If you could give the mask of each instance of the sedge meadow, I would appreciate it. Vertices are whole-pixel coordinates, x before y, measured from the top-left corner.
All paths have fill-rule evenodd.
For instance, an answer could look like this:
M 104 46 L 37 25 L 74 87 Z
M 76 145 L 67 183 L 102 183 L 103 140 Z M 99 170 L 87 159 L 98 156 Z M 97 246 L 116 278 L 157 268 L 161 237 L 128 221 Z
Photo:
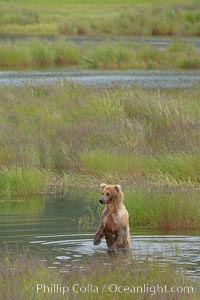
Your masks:
M 199 83 L 200 53 L 199 45 L 200 27 L 200 1 L 190 1 L 118 0 L 100 1 L 96 0 L 50 1 L 0 0 L 0 219 L 1 262 L 0 269 L 0 300 L 63 299 L 199 299 L 200 240 L 199 236 L 200 224 L 200 87 Z M 124 202 L 130 215 L 131 243 L 130 252 L 109 252 L 104 241 L 97 247 L 93 247 L 93 237 L 98 225 L 102 209 L 98 202 L 101 182 L 121 184 L 125 197 Z M 163 74 L 169 76 L 160 85 Z M 132 80 L 139 75 L 141 80 Z M 78 81 L 74 74 L 81 76 Z M 68 292 L 62 294 L 63 288 Z

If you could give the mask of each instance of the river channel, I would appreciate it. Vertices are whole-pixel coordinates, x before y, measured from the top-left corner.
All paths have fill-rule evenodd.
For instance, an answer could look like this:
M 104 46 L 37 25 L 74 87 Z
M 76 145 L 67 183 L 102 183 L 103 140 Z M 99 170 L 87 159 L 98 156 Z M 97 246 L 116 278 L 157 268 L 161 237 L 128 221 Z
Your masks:
M 66 69 L 37 70 L 27 71 L 0 71 L 0 85 L 19 86 L 25 84 L 52 84 L 53 82 L 67 80 L 67 81 L 76 83 L 91 87 L 131 87 L 135 86 L 149 88 L 189 88 L 199 84 L 200 82 L 200 70 L 194 70 L 175 71 L 169 70 L 88 70 L 70 68 Z
M 93 237 L 98 225 L 99 217 L 97 211 L 100 204 L 98 203 L 99 193 L 99 189 L 89 189 L 81 188 L 78 192 L 73 189 L 69 189 L 63 193 L 51 194 L 32 199 L 13 199 L 8 201 L 1 199 L 0 204 L 0 253 L 3 254 L 7 247 L 13 254 L 21 250 L 26 249 L 41 256 L 48 261 L 49 267 L 58 269 L 64 273 L 70 265 L 77 262 L 82 265 L 85 259 L 99 255 L 105 256 L 108 252 L 104 239 L 99 246 L 93 246 Z M 200 278 L 200 239 L 199 232 L 195 231 L 181 231 L 181 232 L 157 230 L 148 228 L 131 228 L 131 255 L 139 261 L 146 260 L 147 256 L 150 260 L 158 261 L 160 264 L 165 265 L 169 262 L 173 263 L 179 270 L 194 278 Z M 88 219 L 90 222 L 93 218 L 92 224 L 86 224 Z

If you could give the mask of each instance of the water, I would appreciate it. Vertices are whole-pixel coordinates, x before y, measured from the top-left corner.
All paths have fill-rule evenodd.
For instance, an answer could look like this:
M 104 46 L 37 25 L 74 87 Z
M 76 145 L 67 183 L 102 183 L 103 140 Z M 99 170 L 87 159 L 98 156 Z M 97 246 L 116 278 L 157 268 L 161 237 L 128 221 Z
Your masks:
M 138 36 L 137 38 L 136 36 L 134 40 L 140 42 L 144 43 L 148 45 L 152 45 L 157 47 L 160 51 L 161 50 L 165 49 L 168 45 L 177 40 L 180 41 L 190 44 L 194 46 L 198 49 L 200 49 L 200 39 L 198 38 L 184 38 L 166 37 L 144 37 Z
M 147 88 L 189 88 L 200 83 L 200 70 L 177 71 L 161 70 L 163 71 L 153 70 L 115 70 L 111 71 L 103 70 L 98 70 L 60 69 L 53 69 L 55 70 L 35 71 L 0 71 L 0 85 L 8 85 L 17 86 L 30 83 L 46 83 L 50 84 L 56 81 L 66 80 L 91 87 L 113 87 L 117 86 L 122 87 L 126 87 L 139 86 Z
M 86 190 L 82 188 L 78 192 L 70 189 L 64 193 L 52 194 L 34 199 L 25 199 L 9 201 L 0 200 L 0 250 L 1 256 L 5 251 L 5 245 L 9 248 L 13 254 L 24 248 L 29 250 L 33 253 L 37 253 L 49 262 L 49 267 L 58 269 L 65 272 L 70 264 L 78 262 L 82 265 L 86 258 L 107 255 L 107 249 L 105 240 L 98 246 L 93 246 L 93 237 L 98 225 L 99 219 L 97 214 L 93 215 L 97 210 L 99 206 L 98 201 L 99 191 L 95 189 Z M 161 264 L 165 265 L 170 261 L 178 267 L 178 270 L 186 270 L 186 275 L 196 278 L 200 278 L 200 237 L 197 232 L 181 232 L 181 233 L 157 231 L 138 228 L 138 229 L 131 228 L 131 255 L 138 260 L 142 262 L 147 256 L 152 260 L 157 259 Z M 92 218 L 95 220 L 91 227 L 88 221 Z
M 96 44 L 108 41 L 115 42 L 132 42 L 149 45 L 151 46 L 152 45 L 156 47 L 160 50 L 161 50 L 165 49 L 168 45 L 177 40 L 180 41 L 191 44 L 192 45 L 198 49 L 200 49 L 200 38 L 188 37 L 189 38 L 177 37 L 159 37 L 131 36 L 110 36 L 106 38 L 105 37 L 97 36 L 91 36 L 83 35 L 81 36 L 62 36 L 62 39 L 75 43 L 76 45 L 81 47 L 82 45 L 87 44 Z M 53 41 L 59 38 L 58 36 L 52 35 L 46 35 L 48 36 L 42 35 L 37 36 L 17 35 L 0 35 L 0 41 L 13 41 L 13 42 L 21 40 L 24 41 L 31 39 L 35 39 L 36 38 L 44 40 Z

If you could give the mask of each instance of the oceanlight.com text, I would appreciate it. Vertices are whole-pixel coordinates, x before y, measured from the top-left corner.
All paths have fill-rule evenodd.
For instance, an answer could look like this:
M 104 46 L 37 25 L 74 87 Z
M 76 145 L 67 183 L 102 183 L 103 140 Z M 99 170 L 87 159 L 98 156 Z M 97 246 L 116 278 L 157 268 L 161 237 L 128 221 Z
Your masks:
M 86 294 L 84 293 L 93 294 L 101 293 L 118 294 L 148 294 L 152 295 L 165 294 L 186 294 L 190 295 L 194 293 L 194 287 L 190 286 L 175 286 L 177 285 L 170 286 L 157 284 L 153 285 L 146 283 L 142 285 L 137 286 L 133 285 L 128 286 L 124 285 L 120 285 L 115 283 L 106 283 L 100 286 L 90 283 L 83 285 L 79 283 L 75 283 L 71 285 L 66 285 L 55 283 L 46 284 L 44 283 L 37 283 L 36 288 L 37 294 L 63 294 L 61 295 L 70 294 Z

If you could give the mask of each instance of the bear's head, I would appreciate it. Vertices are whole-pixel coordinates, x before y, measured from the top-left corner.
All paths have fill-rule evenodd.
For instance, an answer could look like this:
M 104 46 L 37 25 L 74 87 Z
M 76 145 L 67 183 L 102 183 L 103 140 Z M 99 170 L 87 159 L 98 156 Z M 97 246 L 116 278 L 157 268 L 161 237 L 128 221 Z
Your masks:
M 102 183 L 101 186 L 102 197 L 101 198 L 99 201 L 101 204 L 107 204 L 105 205 L 114 204 L 112 205 L 118 204 L 122 202 L 123 202 L 123 193 L 120 185 L 108 185 L 104 183 Z

